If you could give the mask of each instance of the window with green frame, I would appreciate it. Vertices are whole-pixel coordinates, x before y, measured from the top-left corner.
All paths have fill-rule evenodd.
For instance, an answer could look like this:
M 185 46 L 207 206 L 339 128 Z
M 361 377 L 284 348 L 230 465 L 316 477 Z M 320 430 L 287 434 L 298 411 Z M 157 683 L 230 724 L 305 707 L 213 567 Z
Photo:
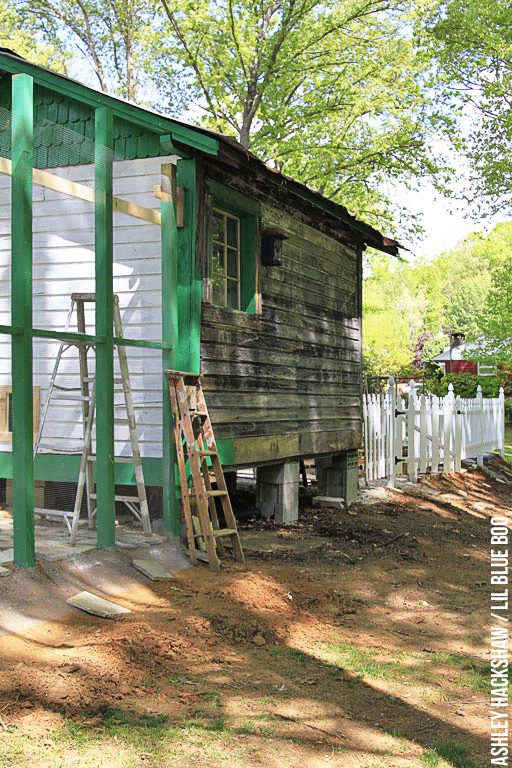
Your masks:
M 259 203 L 213 181 L 209 181 L 210 203 L 209 273 L 210 283 L 209 300 L 213 305 L 231 310 L 256 314 L 258 305 L 257 268 Z

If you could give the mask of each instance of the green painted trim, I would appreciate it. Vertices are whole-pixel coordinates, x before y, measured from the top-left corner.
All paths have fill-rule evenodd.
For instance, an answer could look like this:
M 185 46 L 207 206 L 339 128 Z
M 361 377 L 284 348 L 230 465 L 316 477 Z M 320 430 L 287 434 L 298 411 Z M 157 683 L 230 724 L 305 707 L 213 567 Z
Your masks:
M 34 337 L 41 338 L 46 338 L 65 341 L 75 341 L 94 344 L 105 342 L 105 337 L 97 335 L 83 334 L 74 332 L 54 331 L 44 329 L 34 328 L 32 331 Z
M 113 163 L 113 112 L 102 107 L 97 109 L 95 115 L 95 276 L 96 286 L 95 319 L 98 336 L 104 337 L 105 341 L 96 344 L 96 410 L 100 417 L 96 419 L 96 443 L 97 543 L 99 548 L 109 549 L 115 547 L 115 491 L 113 457 L 114 453 L 114 382 L 113 345 L 113 209 L 112 205 Z
M 25 61 L 0 53 L 0 70 L 14 74 L 28 72 L 33 78 L 34 82 L 68 97 L 86 104 L 95 109 L 102 108 L 110 110 L 112 114 L 156 133 L 164 133 L 169 134 L 178 141 L 212 155 L 218 154 L 219 142 L 214 138 L 173 120 L 112 97 L 90 88 L 78 82 Z
M 0 325 L 0 334 L 4 334 L 13 336 L 14 335 L 19 335 L 23 333 L 23 328 L 19 327 L 8 326 Z
M 222 206 L 223 209 L 236 215 L 246 214 L 252 216 L 259 216 L 261 212 L 261 206 L 260 202 L 244 195 L 211 179 L 207 179 L 206 185 L 209 192 L 214 198 L 215 202 Z
M 34 478 L 33 455 L 33 364 L 32 341 L 32 182 L 33 148 L 33 80 L 28 74 L 19 74 L 12 78 L 12 127 L 11 276 L 11 314 L 13 326 L 23 328 L 22 333 L 12 335 L 12 379 L 15 384 L 12 392 L 13 512 L 14 562 L 21 567 L 33 567 L 35 563 L 34 534 Z
M 178 268 L 176 212 L 175 199 L 167 200 L 161 198 L 161 248 L 162 270 L 162 339 L 169 347 L 162 352 L 162 406 L 163 502 L 163 522 L 165 531 L 175 536 L 179 536 L 179 505 L 177 497 L 176 470 L 176 459 L 173 432 L 173 421 L 169 390 L 169 382 L 164 370 L 176 368 L 176 352 L 179 333 L 178 322 L 178 303 L 177 298 Z M 162 173 L 162 192 L 170 194 L 175 198 L 175 190 L 170 179 Z
M 234 440 L 226 438 L 224 439 L 220 439 L 216 442 L 219 453 L 220 460 L 223 466 L 233 466 L 235 462 L 236 454 Z
M 197 167 L 195 158 L 178 161 L 177 176 L 177 185 L 185 190 L 185 227 L 178 229 L 178 296 L 179 326 L 176 369 L 200 373 L 201 312 L 202 290 L 202 278 L 196 263 L 197 183 Z
M 226 311 L 243 312 L 249 314 L 257 314 L 258 274 L 259 242 L 259 219 L 261 211 L 260 203 L 212 180 L 207 180 L 207 188 L 213 199 L 213 204 L 223 210 L 236 216 L 240 219 L 241 258 L 241 310 L 233 310 L 227 307 L 223 307 Z M 206 245 L 210 249 L 210 242 Z
M 144 348 L 163 350 L 168 350 L 172 349 L 171 345 L 165 342 L 151 341 L 135 339 L 114 337 L 113 341 L 116 346 L 120 346 Z
M 84 334 L 73 332 L 53 331 L 35 328 L 32 331 L 34 337 L 43 338 L 56 339 L 55 340 L 84 342 L 94 344 L 106 342 L 106 337 L 101 335 L 96 335 Z M 121 338 L 113 337 L 113 341 L 114 345 L 130 347 L 136 347 L 156 349 L 160 350 L 169 349 L 169 345 L 163 342 L 153 341 L 149 341 L 141 339 L 132 339 L 124 337 Z
M 58 482 L 77 482 L 81 455 L 59 454 L 38 454 L 35 460 L 34 469 L 34 479 Z M 143 469 L 145 480 L 147 486 L 162 486 L 162 458 L 142 458 Z M 124 463 L 115 463 L 115 483 L 121 485 L 135 485 L 134 466 Z M 0 452 L 0 478 L 13 479 L 13 458 L 11 452 Z

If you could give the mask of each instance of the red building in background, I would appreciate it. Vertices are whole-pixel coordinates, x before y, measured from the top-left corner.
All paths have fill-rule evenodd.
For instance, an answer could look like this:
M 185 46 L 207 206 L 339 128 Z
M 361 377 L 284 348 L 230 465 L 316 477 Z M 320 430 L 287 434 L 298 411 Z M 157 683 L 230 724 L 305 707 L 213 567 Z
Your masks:
M 452 373 L 461 373 L 484 376 L 491 376 L 496 374 L 496 365 L 483 364 L 471 359 L 471 352 L 478 348 L 478 344 L 474 342 L 466 342 L 464 333 L 455 332 L 450 335 L 450 345 L 439 354 L 431 359 L 436 362 L 445 374 Z

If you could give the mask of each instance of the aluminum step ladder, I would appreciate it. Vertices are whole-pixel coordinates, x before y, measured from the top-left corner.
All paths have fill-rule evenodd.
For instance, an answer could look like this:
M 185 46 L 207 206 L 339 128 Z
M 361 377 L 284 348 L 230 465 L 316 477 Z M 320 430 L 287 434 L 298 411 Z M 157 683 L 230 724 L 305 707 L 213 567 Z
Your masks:
M 88 352 L 95 347 L 90 342 L 72 341 L 61 342 L 56 358 L 34 448 L 34 459 L 41 447 L 46 447 L 42 442 L 44 428 L 51 401 L 73 401 L 81 403 L 83 431 L 83 445 L 74 507 L 73 511 L 35 509 L 37 513 L 47 517 L 62 517 L 69 531 L 72 545 L 76 542 L 84 491 L 86 496 L 89 529 L 93 529 L 96 512 L 96 497 L 93 468 L 96 457 L 92 452 L 92 441 L 96 404 L 96 392 L 95 377 L 89 375 Z M 132 455 L 128 457 L 117 457 L 115 461 L 133 464 L 137 495 L 115 495 L 115 501 L 123 503 L 141 524 L 145 534 L 152 533 L 135 414 L 126 349 L 123 345 L 116 345 L 121 376 L 114 379 L 114 385 L 121 384 L 126 410 L 126 419 L 115 419 L 113 423 L 128 425 Z M 61 387 L 57 382 L 63 356 L 69 348 L 77 348 L 79 357 L 80 387 Z M 95 293 L 73 293 L 64 331 L 68 332 L 76 309 L 78 333 L 86 333 L 85 316 L 85 303 L 95 303 Z M 118 295 L 113 295 L 113 321 L 115 337 L 122 338 L 123 332 Z
M 244 556 L 236 521 L 233 511 L 199 375 L 179 371 L 165 370 L 168 377 L 171 405 L 174 423 L 174 438 L 179 474 L 182 505 L 190 557 L 193 564 L 200 560 L 208 562 L 211 570 L 219 571 L 225 544 L 230 544 L 233 559 L 244 563 Z M 217 509 L 217 499 L 225 522 L 225 526 L 221 525 Z M 187 460 L 191 483 L 189 488 L 187 473 Z

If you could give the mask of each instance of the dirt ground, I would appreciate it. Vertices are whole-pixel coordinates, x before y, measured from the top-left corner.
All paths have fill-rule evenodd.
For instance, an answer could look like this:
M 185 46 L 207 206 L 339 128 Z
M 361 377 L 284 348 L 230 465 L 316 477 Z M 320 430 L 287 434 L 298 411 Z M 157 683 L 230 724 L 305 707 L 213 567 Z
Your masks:
M 512 514 L 512 487 L 473 471 L 426 481 L 401 493 L 384 491 L 348 512 L 304 507 L 299 524 L 282 529 L 258 522 L 245 523 L 246 566 L 226 562 L 219 576 L 202 567 L 180 570 L 175 581 L 143 584 L 115 599 L 133 612 L 114 622 L 79 613 L 0 638 L 0 766 L 105 768 L 226 766 L 316 768 L 322 766 L 350 768 L 482 768 L 488 765 L 488 585 L 489 517 Z

